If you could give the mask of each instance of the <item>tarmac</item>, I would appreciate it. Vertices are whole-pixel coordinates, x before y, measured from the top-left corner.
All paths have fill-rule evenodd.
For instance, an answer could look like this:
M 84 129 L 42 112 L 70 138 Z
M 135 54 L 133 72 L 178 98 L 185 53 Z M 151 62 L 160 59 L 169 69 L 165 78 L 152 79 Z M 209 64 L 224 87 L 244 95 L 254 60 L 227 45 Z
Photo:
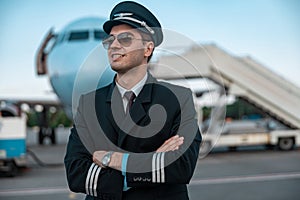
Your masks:
M 225 200 L 260 200 L 286 200 L 299 199 L 300 195 L 300 148 L 286 152 L 275 150 L 268 150 L 261 148 L 248 148 L 232 152 L 223 149 L 215 150 L 203 159 L 199 159 L 197 165 L 193 178 L 188 186 L 190 199 L 195 200 L 216 200 L 220 199 Z M 65 149 L 69 133 L 69 128 L 60 128 L 57 134 L 57 145 L 47 144 L 42 146 L 37 144 L 37 132 L 34 130 L 28 130 L 27 143 L 28 150 L 34 154 L 27 154 L 28 160 L 28 167 L 22 171 L 15 177 L 0 177 L 0 199 L 7 200 L 36 200 L 34 199 L 43 200 L 84 199 L 84 195 L 70 192 L 67 185 L 65 171 L 63 164 L 63 158 L 65 153 Z M 40 161 L 39 162 L 31 155 L 35 155 Z

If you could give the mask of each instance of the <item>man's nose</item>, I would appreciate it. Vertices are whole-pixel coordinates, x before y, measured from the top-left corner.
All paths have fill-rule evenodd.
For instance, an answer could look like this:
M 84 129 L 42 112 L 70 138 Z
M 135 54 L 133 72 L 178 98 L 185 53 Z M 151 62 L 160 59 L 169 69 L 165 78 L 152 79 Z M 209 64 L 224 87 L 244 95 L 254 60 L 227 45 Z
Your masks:
M 110 47 L 111 48 L 121 48 L 122 47 L 118 40 L 117 39 L 116 37 L 111 44 Z

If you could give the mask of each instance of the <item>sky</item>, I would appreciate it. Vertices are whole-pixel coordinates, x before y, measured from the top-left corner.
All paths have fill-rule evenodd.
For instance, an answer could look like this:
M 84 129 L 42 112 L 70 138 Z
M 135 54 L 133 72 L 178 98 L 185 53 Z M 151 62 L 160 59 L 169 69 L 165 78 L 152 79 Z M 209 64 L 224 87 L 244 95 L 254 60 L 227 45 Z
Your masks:
M 235 56 L 249 56 L 289 81 L 300 87 L 300 1 L 294 0 L 176 0 L 140 0 L 139 2 L 148 8 L 157 16 L 163 27 L 180 33 L 201 44 L 208 44 L 213 43 Z M 52 27 L 57 32 L 70 22 L 81 17 L 96 16 L 107 18 L 112 8 L 120 1 L 108 0 L 62 0 L 0 0 L 0 75 L 0 94 L 14 94 L 19 95 L 43 93 L 51 90 L 48 78 L 37 76 L 34 63 L 37 49 L 48 30 Z

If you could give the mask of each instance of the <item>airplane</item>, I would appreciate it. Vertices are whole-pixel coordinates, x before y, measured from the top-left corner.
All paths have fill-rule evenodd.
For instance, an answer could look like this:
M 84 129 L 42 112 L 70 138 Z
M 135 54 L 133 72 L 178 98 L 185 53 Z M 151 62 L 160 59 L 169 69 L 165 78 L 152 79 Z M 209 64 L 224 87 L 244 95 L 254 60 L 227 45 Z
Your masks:
M 109 84 L 112 80 L 115 73 L 110 68 L 106 54 L 106 50 L 102 47 L 101 41 L 106 35 L 102 28 L 102 26 L 106 19 L 98 17 L 85 17 L 72 21 L 56 34 L 52 28 L 48 31 L 37 52 L 36 57 L 36 71 L 39 76 L 46 75 L 48 76 L 53 90 L 57 95 L 62 105 L 65 112 L 70 119 L 73 119 L 73 114 L 76 110 L 76 106 L 80 95 L 89 91 Z M 39 141 L 43 141 L 42 137 Z

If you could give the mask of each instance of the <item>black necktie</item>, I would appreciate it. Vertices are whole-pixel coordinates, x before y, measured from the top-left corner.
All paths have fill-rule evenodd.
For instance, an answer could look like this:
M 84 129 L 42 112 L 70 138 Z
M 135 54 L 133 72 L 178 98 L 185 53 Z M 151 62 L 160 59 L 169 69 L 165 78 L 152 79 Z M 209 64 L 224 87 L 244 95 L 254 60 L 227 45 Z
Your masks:
M 126 116 L 129 111 L 132 105 L 134 100 L 136 97 L 134 93 L 135 92 L 130 91 L 126 91 L 128 92 L 125 92 L 124 97 L 128 100 L 128 104 L 127 105 L 125 115 L 126 113 Z

